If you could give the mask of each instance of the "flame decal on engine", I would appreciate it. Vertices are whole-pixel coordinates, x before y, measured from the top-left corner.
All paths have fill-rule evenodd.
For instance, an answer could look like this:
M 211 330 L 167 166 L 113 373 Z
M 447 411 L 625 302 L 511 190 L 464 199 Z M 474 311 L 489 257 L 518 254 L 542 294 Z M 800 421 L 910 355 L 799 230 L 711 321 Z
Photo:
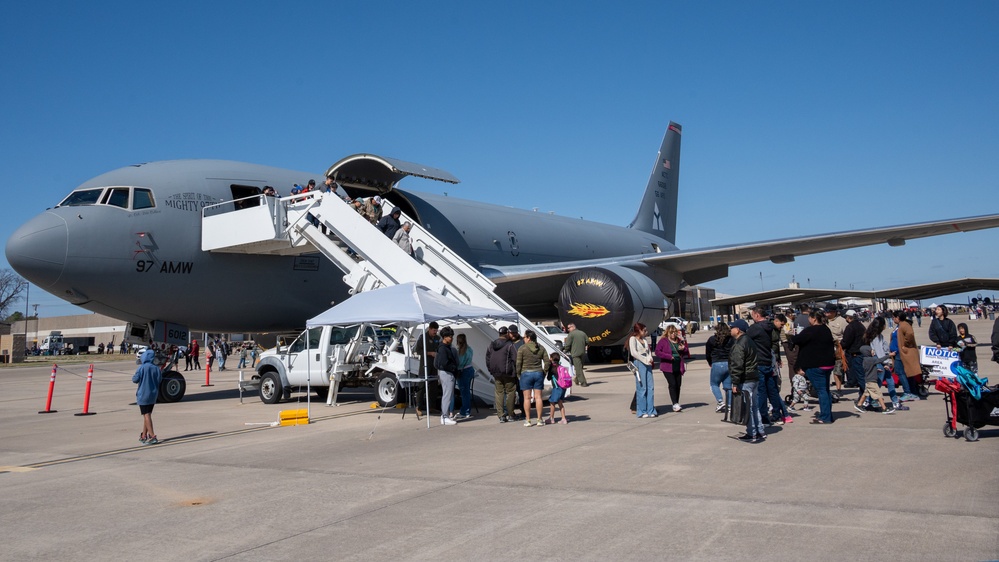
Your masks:
M 604 306 L 587 303 L 573 303 L 567 313 L 587 318 L 597 318 L 609 314 L 610 311 Z

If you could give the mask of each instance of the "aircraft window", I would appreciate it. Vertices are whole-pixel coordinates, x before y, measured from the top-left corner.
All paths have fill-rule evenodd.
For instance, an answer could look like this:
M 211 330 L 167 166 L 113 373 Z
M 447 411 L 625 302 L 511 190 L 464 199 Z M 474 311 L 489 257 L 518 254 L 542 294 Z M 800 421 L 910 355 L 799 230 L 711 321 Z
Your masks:
M 148 189 L 137 189 L 134 190 L 133 201 L 133 210 L 145 209 L 155 207 L 155 205 L 151 191 Z
M 92 205 L 96 204 L 100 197 L 103 188 L 98 188 L 94 189 L 87 189 L 75 191 L 65 198 L 58 206 L 79 206 Z
M 129 188 L 112 188 L 106 192 L 101 203 L 108 205 L 124 208 L 128 208 L 129 194 Z

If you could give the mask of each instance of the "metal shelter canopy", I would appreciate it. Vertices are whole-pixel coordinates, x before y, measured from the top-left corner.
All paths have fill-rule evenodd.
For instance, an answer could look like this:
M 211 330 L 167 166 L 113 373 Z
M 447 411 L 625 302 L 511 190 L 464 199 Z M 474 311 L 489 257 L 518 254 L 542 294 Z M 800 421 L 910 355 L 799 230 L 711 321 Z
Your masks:
M 841 289 L 786 288 L 715 299 L 709 301 L 716 306 L 728 306 L 750 302 L 764 306 L 785 303 L 795 304 L 803 302 L 824 301 L 849 297 L 877 299 L 894 298 L 904 300 L 922 300 L 951 294 L 981 290 L 999 290 L 999 279 L 977 278 L 967 278 L 934 283 L 868 291 Z
M 340 160 L 330 167 L 326 173 L 326 177 L 333 178 L 338 182 L 371 187 L 387 192 L 394 188 L 397 183 L 407 176 L 411 176 L 457 184 L 460 180 L 448 172 L 444 170 L 406 161 L 370 154 L 363 153 L 348 156 Z

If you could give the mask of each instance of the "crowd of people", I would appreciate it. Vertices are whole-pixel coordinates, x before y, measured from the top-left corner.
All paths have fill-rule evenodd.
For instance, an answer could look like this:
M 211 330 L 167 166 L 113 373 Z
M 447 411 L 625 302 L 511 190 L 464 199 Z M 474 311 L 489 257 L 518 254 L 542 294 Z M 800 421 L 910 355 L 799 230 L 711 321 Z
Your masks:
M 486 365 L 494 381 L 494 405 L 499 423 L 523 420 L 526 427 L 568 423 L 564 400 L 569 385 L 586 386 L 582 360 L 585 349 L 586 335 L 573 324 L 568 325 L 569 335 L 563 353 L 549 353 L 537 342 L 537 332 L 529 329 L 521 335 L 519 325 L 513 324 L 498 329 L 498 337 L 488 345 L 485 351 Z M 418 419 L 422 416 L 427 403 L 440 404 L 440 424 L 450 426 L 471 418 L 472 395 L 471 386 L 476 373 L 472 363 L 473 352 L 464 334 L 455 335 L 451 327 L 440 328 L 438 322 L 430 322 L 424 334 L 415 343 L 413 351 L 420 359 L 419 370 L 438 382 L 431 389 L 433 396 L 428 397 L 423 386 L 417 389 L 415 400 Z M 550 407 L 547 417 L 543 413 L 545 380 L 551 384 Z M 563 354 L 577 366 L 569 372 L 569 365 L 563 365 Z M 454 390 L 457 386 L 460 403 L 456 411 Z
M 395 208 L 387 215 L 383 215 L 383 199 L 379 196 L 359 196 L 352 198 L 345 193 L 333 178 L 326 178 L 322 187 L 317 189 L 315 180 L 311 179 L 304 185 L 295 184 L 292 188 L 290 194 L 294 196 L 316 191 L 333 194 L 352 207 L 359 214 L 394 242 L 408 254 L 413 255 L 413 250 L 410 235 L 412 223 L 408 221 L 401 221 L 402 212 L 399 208 Z M 280 197 L 278 191 L 272 186 L 265 186 L 262 192 L 265 196 Z M 315 225 L 315 218 L 310 218 Z
M 911 316 L 906 310 L 874 315 L 865 328 L 858 313 L 830 304 L 820 309 L 807 306 L 771 315 L 758 306 L 750 310 L 751 323 L 742 318 L 718 323 L 705 345 L 705 358 L 710 368 L 709 388 L 716 401 L 715 412 L 742 413 L 745 432 L 735 439 L 756 444 L 767 439 L 766 427 L 794 423 L 792 412 L 814 412 L 810 424 L 833 424 L 832 405 L 844 398 L 844 389 L 858 388 L 858 395 L 851 407 L 861 415 L 874 411 L 887 415 L 910 409 L 903 403 L 919 399 L 913 392 L 922 374 Z M 568 423 L 564 399 L 569 385 L 587 386 L 582 361 L 588 337 L 572 323 L 565 327 L 568 333 L 562 353 L 548 353 L 537 342 L 536 332 L 527 329 L 521 337 L 518 325 L 499 328 L 498 337 L 485 348 L 486 365 L 494 380 L 494 408 L 500 423 L 523 419 L 525 428 Z M 680 395 L 683 378 L 692 355 L 684 333 L 670 324 L 654 344 L 646 325 L 637 323 L 626 341 L 625 349 L 636 387 L 631 412 L 639 418 L 655 418 L 659 413 L 655 405 L 655 359 L 667 383 L 673 412 L 683 412 Z M 441 425 L 452 426 L 472 417 L 473 352 L 464 335 L 432 321 L 413 348 L 421 366 L 438 384 Z M 977 374 L 977 340 L 966 323 L 954 324 L 946 306 L 935 306 L 927 335 L 936 347 L 959 351 L 962 365 Z M 132 382 L 138 383 L 137 399 L 144 422 L 139 441 L 145 444 L 158 444 L 150 417 L 159 387 L 159 368 L 151 369 L 154 351 L 144 351 Z M 253 341 L 234 345 L 223 338 L 209 339 L 205 351 L 208 371 L 214 365 L 222 372 L 230 355 L 239 354 L 238 368 L 255 368 L 259 349 Z M 175 362 L 185 359 L 185 371 L 200 368 L 198 340 L 192 340 L 187 346 L 175 347 Z M 999 362 L 999 320 L 995 322 L 991 337 L 993 360 Z M 430 403 L 421 386 L 416 399 L 417 418 L 422 416 L 421 406 Z M 781 398 L 781 369 L 787 365 L 788 399 Z M 550 384 L 549 413 L 545 417 L 542 391 L 547 380 Z M 571 360 L 573 371 L 561 364 L 564 356 Z M 455 388 L 461 403 L 456 406 Z

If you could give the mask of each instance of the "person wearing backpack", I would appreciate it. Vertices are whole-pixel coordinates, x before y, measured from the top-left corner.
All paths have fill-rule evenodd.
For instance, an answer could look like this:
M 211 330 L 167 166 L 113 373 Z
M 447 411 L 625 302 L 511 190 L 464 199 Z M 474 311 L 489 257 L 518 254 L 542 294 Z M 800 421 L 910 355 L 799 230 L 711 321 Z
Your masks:
M 515 376 L 516 350 L 509 336 L 508 327 L 501 327 L 498 331 L 498 338 L 489 345 L 486 352 L 486 361 L 488 369 L 494 380 L 495 389 L 494 400 L 494 406 L 500 422 L 505 423 L 512 420 L 514 415 L 517 380 Z
M 564 406 L 564 398 L 567 388 L 571 387 L 572 383 L 572 377 L 568 370 L 565 366 L 560 365 L 560 355 L 556 352 L 550 353 L 550 366 L 548 370 L 548 378 L 552 385 L 552 391 L 549 399 L 550 409 L 550 414 L 547 420 L 546 424 L 552 424 L 556 423 L 554 419 L 555 411 L 557 407 L 561 415 L 560 424 L 568 424 Z

